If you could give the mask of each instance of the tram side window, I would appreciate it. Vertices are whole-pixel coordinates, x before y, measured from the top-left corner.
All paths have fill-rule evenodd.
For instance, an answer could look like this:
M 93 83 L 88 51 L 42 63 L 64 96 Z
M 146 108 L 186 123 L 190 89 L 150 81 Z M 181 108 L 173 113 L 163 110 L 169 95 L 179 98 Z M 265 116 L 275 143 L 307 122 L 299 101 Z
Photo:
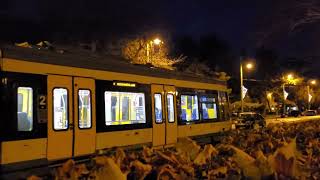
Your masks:
M 200 101 L 202 109 L 202 119 L 217 119 L 217 108 L 216 101 L 215 97 L 213 97 L 201 96 Z
M 78 110 L 79 116 L 78 120 L 79 122 L 79 128 L 83 129 L 87 128 L 91 128 L 91 97 L 90 90 L 79 90 L 78 93 L 78 98 L 79 112 Z
M 64 130 L 68 129 L 68 93 L 67 89 L 63 88 L 54 88 L 53 93 L 53 112 L 54 126 L 54 130 Z
M 163 122 L 162 107 L 162 95 L 160 94 L 154 94 L 155 115 L 155 119 L 156 123 L 161 123 Z
M 32 131 L 33 127 L 33 89 L 30 87 L 18 87 L 17 92 L 17 117 L 18 131 Z
M 105 101 L 105 123 L 107 126 L 114 125 L 137 124 L 142 123 L 146 123 L 145 101 L 145 97 L 144 93 L 125 92 L 121 92 L 105 91 L 104 95 Z
M 197 95 L 181 95 L 181 114 L 180 114 L 182 122 L 183 121 L 194 121 L 199 120 L 199 114 L 198 103 L 198 99 Z
M 175 121 L 174 116 L 174 98 L 173 94 L 167 94 L 167 106 L 168 118 L 168 122 L 173 123 Z

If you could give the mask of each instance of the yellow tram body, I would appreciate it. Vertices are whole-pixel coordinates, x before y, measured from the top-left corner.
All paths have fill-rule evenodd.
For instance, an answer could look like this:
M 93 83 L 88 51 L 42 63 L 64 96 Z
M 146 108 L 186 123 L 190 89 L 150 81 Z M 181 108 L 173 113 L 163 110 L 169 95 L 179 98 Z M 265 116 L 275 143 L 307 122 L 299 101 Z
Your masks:
M 232 124 L 226 117 L 223 121 L 218 119 L 220 105 L 218 101 L 219 93 L 227 93 L 226 82 L 215 83 L 196 80 L 192 80 L 180 78 L 159 76 L 121 72 L 112 69 L 106 70 L 98 68 L 88 68 L 69 65 L 78 63 L 76 58 L 64 65 L 58 62 L 63 55 L 53 55 L 56 61 L 46 62 L 46 53 L 40 52 L 36 59 L 7 55 L 5 49 L 1 60 L 1 76 L 3 89 L 10 81 L 11 73 L 21 74 L 21 77 L 26 77 L 30 74 L 44 76 L 45 92 L 36 96 L 38 88 L 28 89 L 29 85 L 22 84 L 18 90 L 19 103 L 17 108 L 22 112 L 22 116 L 33 117 L 32 131 L 19 132 L 22 138 L 10 138 L 1 140 L 0 165 L 8 165 L 28 161 L 44 160 L 48 162 L 52 161 L 93 154 L 108 148 L 120 146 L 128 146 L 142 144 L 147 144 L 157 147 L 163 147 L 170 146 L 176 143 L 178 138 L 211 134 L 230 129 Z M 197 93 L 203 91 L 207 92 L 215 91 L 215 102 L 201 102 L 197 95 L 186 95 L 182 100 L 183 89 Z M 117 88 L 129 90 L 140 86 L 146 90 L 144 96 L 138 92 L 131 93 L 123 91 L 119 95 Z M 156 114 L 156 104 L 154 98 L 156 94 L 161 95 L 160 119 Z M 36 133 L 36 128 L 44 125 L 46 124 L 45 132 L 40 136 L 32 136 Z M 106 126 L 106 122 L 101 122 L 97 116 L 101 119 L 109 117 L 111 119 L 106 130 L 101 129 L 102 124 Z M 179 124 L 179 119 L 182 111 L 185 111 L 186 120 L 183 124 Z M 91 62 L 84 57 L 85 63 L 96 63 L 100 66 L 107 66 L 108 64 L 99 65 L 100 61 Z M 84 96 L 79 99 L 79 90 L 86 90 Z M 104 82 L 111 82 L 109 86 L 116 90 L 110 91 Z M 112 100 L 111 104 L 102 106 L 108 98 Z M 205 116 L 209 119 L 217 119 L 210 121 L 200 121 Z M 17 121 L 14 119 L 2 119 L 2 121 Z M 24 138 L 24 134 L 30 133 L 30 138 Z M 199 123 L 193 123 L 194 117 L 199 120 Z M 177 107 L 177 100 L 181 101 L 181 106 Z M 103 92 L 100 88 L 105 86 L 107 90 Z M 59 96 L 60 100 L 53 99 L 55 95 Z M 171 119 L 169 123 L 169 111 L 170 107 Z M 40 122 L 42 114 L 45 122 Z M 136 123 L 135 128 L 131 128 L 132 123 Z M 35 115 L 29 108 L 34 108 Z M 97 80 L 103 84 L 98 86 Z M 134 122 L 130 119 L 137 118 Z M 103 104 L 98 104 L 97 100 Z M 169 101 L 173 102 L 169 106 Z M 56 119 L 61 120 L 56 123 Z

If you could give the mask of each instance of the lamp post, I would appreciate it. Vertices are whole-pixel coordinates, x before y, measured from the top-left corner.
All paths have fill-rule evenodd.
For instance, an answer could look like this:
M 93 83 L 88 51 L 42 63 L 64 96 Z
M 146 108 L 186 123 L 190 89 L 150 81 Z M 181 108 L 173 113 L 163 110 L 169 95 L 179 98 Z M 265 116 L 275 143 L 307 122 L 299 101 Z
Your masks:
M 153 44 L 158 45 L 163 44 L 163 41 L 158 38 L 156 38 L 150 41 L 148 41 L 146 45 L 147 45 L 146 49 L 147 57 L 147 63 L 151 63 L 151 50 L 150 50 L 153 46 Z
M 243 101 L 244 97 L 243 90 L 243 67 L 242 56 L 240 59 L 240 92 L 241 98 L 240 96 L 241 100 L 241 112 L 243 112 Z M 247 69 L 251 69 L 253 68 L 253 64 L 251 63 L 247 63 L 246 66 Z
M 242 61 L 240 61 L 240 90 L 241 98 L 240 96 L 241 100 L 241 112 L 243 112 L 243 74 Z
M 285 82 L 282 86 L 283 90 L 283 115 L 285 115 L 285 107 L 286 109 L 285 104 L 285 99 L 286 101 L 285 92 Z

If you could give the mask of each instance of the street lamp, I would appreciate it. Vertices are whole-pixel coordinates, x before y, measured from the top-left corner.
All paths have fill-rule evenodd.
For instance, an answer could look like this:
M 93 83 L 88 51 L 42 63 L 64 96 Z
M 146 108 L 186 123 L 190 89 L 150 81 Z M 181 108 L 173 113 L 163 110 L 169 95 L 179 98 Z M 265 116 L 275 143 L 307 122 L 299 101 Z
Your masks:
M 241 100 L 241 112 L 243 112 L 243 97 L 244 99 L 243 90 L 243 63 L 241 59 L 240 60 L 240 92 L 241 98 L 240 96 Z M 248 69 L 252 69 L 253 68 L 253 64 L 252 63 L 248 63 L 244 66 Z
M 158 38 L 156 38 L 153 40 L 154 44 L 159 45 L 162 41 Z
M 252 63 L 248 63 L 247 65 L 246 63 L 246 68 L 248 69 L 252 69 L 253 68 L 253 64 Z
M 156 45 L 158 46 L 164 43 L 163 42 L 163 41 L 158 38 L 155 38 L 155 39 L 148 41 L 147 42 L 147 62 L 150 63 L 151 63 L 151 58 L 150 58 L 152 50 L 151 52 L 150 49 L 151 48 L 152 48 L 154 43 Z

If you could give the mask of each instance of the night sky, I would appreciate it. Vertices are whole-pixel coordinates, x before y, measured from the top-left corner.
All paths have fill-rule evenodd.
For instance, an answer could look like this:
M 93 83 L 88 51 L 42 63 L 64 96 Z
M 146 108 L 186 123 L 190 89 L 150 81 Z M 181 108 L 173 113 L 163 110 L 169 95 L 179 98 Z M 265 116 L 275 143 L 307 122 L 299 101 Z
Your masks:
M 67 18 L 76 20 L 74 22 L 81 24 L 84 18 L 91 18 L 95 21 L 101 21 L 105 22 L 104 26 L 114 26 L 109 29 L 117 31 L 132 31 L 144 28 L 159 29 L 167 28 L 176 35 L 190 35 L 197 38 L 204 34 L 215 33 L 230 43 L 231 46 L 238 48 L 248 44 L 252 45 L 253 34 L 257 12 L 264 5 L 253 0 L 241 1 L 234 0 L 218 1 L 207 0 L 197 1 L 193 0 L 175 1 L 166 0 L 156 1 L 126 1 L 120 0 L 111 2 L 101 1 L 81 1 L 76 0 L 66 1 L 59 0 L 50 3 L 37 0 L 19 1 L 21 0 L 8 0 L 1 8 L 2 14 L 7 14 L 9 16 L 40 23 L 45 26 L 51 23 L 59 23 Z M 50 17 L 50 23 L 46 20 Z
M 261 1 L 249 0 L 242 1 L 236 0 L 203 0 L 199 1 L 191 0 L 181 0 L 177 1 L 163 0 L 148 1 L 144 0 L 134 1 L 129 1 L 119 0 L 115 1 L 79 0 L 58 0 L 54 1 L 32 0 L 25 1 L 19 0 L 1 0 L 0 12 L 2 24 L 10 24 L 5 28 L 1 28 L 1 37 L 9 37 L 5 34 L 14 32 L 16 36 L 17 40 L 27 40 L 26 36 L 33 36 L 45 38 L 52 32 L 61 32 L 68 31 L 74 33 L 80 33 L 83 29 L 100 32 L 104 36 L 111 36 L 120 35 L 128 33 L 132 34 L 145 31 L 152 31 L 165 30 L 171 33 L 173 37 L 188 35 L 196 39 L 207 34 L 215 34 L 219 37 L 227 42 L 233 50 L 235 54 L 239 54 L 241 48 L 245 48 L 249 53 L 253 54 L 257 46 L 264 46 L 276 50 L 280 55 L 288 57 L 298 57 L 302 58 L 311 56 L 320 57 L 319 44 L 317 40 L 319 27 L 315 26 L 309 26 L 303 29 L 293 33 L 287 33 L 286 24 L 282 22 L 293 13 L 285 9 L 291 6 L 290 0 L 286 0 L 279 2 L 275 0 L 259 0 Z M 258 35 L 262 31 L 272 31 L 274 26 L 279 28 L 274 34 L 270 35 L 263 39 Z M 280 12 L 282 13 L 282 19 L 274 15 Z M 10 19 L 15 19 L 15 23 L 10 23 Z M 25 23 L 18 23 L 22 21 Z

